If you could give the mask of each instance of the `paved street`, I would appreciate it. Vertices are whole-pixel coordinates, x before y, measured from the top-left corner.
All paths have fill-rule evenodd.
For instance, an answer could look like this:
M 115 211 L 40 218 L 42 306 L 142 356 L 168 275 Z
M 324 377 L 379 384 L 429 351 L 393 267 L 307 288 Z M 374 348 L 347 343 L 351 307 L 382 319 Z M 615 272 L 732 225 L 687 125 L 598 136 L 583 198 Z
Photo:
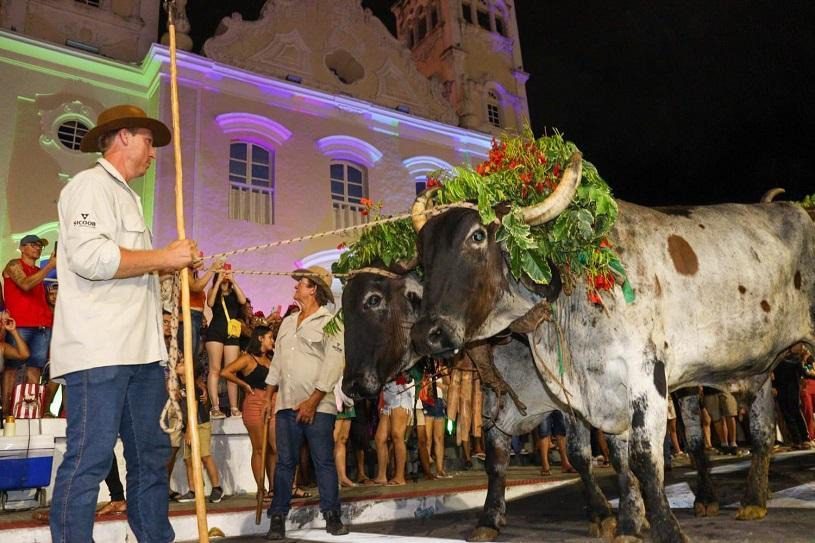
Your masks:
M 749 457 L 724 457 L 716 460 L 714 470 L 722 511 L 718 517 L 695 519 L 692 510 L 693 498 L 690 489 L 695 474 L 685 461 L 668 474 L 667 487 L 670 501 L 680 523 L 688 536 L 694 541 L 719 542 L 815 542 L 815 473 L 815 452 L 781 452 L 775 456 L 771 469 L 771 489 L 773 493 L 768 518 L 757 522 L 741 522 L 733 519 L 749 466 Z M 586 536 L 587 525 L 583 519 L 580 483 L 573 483 L 512 502 L 508 505 L 508 525 L 496 540 L 511 542 L 539 541 L 571 543 L 597 541 Z M 415 543 L 440 543 L 463 540 L 475 524 L 475 511 L 437 516 L 430 518 L 352 526 L 352 534 L 342 537 L 333 537 L 320 530 L 290 532 L 291 540 L 306 542 L 332 541 Z M 613 476 L 605 475 L 600 478 L 602 488 L 611 499 L 617 497 Z M 264 541 L 256 536 L 227 540 L 247 543 Z

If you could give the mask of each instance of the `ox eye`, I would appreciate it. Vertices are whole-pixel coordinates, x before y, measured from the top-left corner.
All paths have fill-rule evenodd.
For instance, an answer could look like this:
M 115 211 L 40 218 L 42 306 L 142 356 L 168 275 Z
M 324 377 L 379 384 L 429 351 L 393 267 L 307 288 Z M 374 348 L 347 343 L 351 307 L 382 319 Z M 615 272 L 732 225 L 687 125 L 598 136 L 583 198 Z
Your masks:
M 365 306 L 369 308 L 374 308 L 379 306 L 381 302 L 381 296 L 376 294 L 372 294 L 366 298 L 365 302 Z
M 486 238 L 486 234 L 484 230 L 479 229 L 474 232 L 471 236 L 472 240 L 479 243 L 484 241 Z

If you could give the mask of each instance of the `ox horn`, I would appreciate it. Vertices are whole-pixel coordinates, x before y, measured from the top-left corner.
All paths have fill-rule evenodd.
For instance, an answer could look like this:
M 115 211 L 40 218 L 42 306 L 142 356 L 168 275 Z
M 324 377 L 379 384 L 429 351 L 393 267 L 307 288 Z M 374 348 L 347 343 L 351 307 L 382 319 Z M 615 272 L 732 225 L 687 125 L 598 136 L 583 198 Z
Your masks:
M 761 198 L 760 203 L 768 203 L 772 202 L 778 196 L 786 192 L 783 188 L 776 187 L 768 190 Z
M 407 273 L 413 270 L 417 267 L 418 263 L 418 255 L 415 255 L 409 259 L 399 260 L 393 263 L 390 267 L 390 271 L 402 275 Z
M 438 187 L 433 187 L 426 190 L 416 198 L 411 210 L 411 218 L 415 231 L 418 233 L 427 221 L 427 215 L 425 214 L 428 209 L 432 209 L 433 205 L 432 196 L 438 189 Z
M 522 209 L 523 218 L 526 223 L 533 226 L 545 223 L 557 217 L 571 202 L 580 182 L 582 171 L 582 156 L 581 152 L 575 152 L 570 158 L 567 168 L 562 175 L 558 185 L 554 191 L 543 201 Z

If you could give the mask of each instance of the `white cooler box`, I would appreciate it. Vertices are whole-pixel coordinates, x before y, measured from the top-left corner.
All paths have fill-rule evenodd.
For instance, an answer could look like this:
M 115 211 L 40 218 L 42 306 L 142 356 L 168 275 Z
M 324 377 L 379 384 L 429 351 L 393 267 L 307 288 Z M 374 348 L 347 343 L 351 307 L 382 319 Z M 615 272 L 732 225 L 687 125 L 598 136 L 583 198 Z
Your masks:
M 4 510 L 7 503 L 16 502 L 26 502 L 33 499 L 41 503 L 46 499 L 44 489 L 50 485 L 54 452 L 54 435 L 23 435 L 11 437 L 0 437 L 0 505 Z M 35 490 L 33 498 L 29 497 L 31 490 Z

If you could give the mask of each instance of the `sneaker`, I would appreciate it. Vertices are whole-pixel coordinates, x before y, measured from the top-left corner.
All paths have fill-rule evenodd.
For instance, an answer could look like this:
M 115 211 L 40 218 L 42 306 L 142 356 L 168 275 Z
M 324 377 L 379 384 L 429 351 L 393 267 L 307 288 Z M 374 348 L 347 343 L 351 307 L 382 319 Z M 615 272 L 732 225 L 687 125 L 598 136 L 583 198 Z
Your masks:
M 224 494 L 222 488 L 219 486 L 213 487 L 211 493 L 208 500 L 212 503 L 219 503 L 222 499 Z
M 225 414 L 218 408 L 217 407 L 213 407 L 210 411 L 210 419 L 221 419 L 225 418 Z
M 185 503 L 194 502 L 195 500 L 195 493 L 192 491 L 188 491 L 187 493 L 182 495 L 178 497 L 176 501 L 180 503 Z
M 349 533 L 349 528 L 342 523 L 340 511 L 328 511 L 323 513 L 326 523 L 326 532 L 332 535 L 345 535 Z
M 277 514 L 273 514 L 271 517 L 270 527 L 265 537 L 266 540 L 278 541 L 285 539 L 285 519 L 283 515 Z

